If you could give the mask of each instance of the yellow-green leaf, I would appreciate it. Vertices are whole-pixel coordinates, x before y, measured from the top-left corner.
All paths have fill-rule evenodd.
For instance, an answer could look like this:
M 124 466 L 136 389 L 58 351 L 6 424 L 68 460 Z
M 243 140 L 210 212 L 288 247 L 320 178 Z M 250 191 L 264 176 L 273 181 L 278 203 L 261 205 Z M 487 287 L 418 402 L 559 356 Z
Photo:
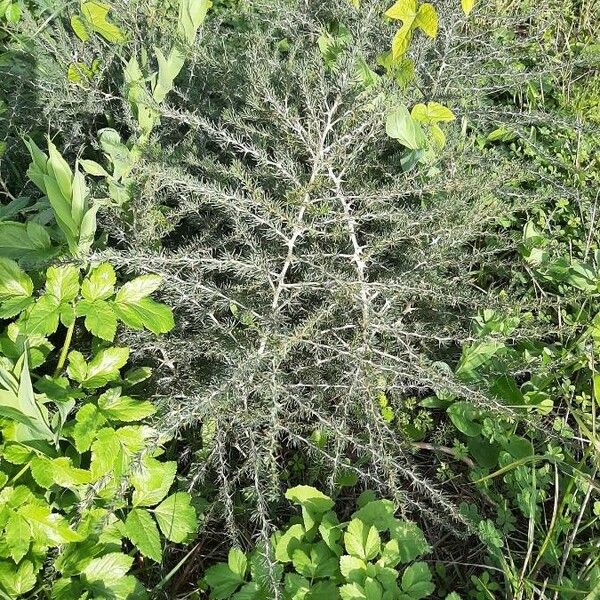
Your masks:
M 394 5 L 387 10 L 385 14 L 389 18 L 411 23 L 413 22 L 417 15 L 417 4 L 416 0 L 397 0 Z
M 71 17 L 70 23 L 73 30 L 77 36 L 81 41 L 85 42 L 89 40 L 89 34 L 86 27 L 84 21 L 77 14 Z
M 411 111 L 411 116 L 419 122 L 430 124 L 440 122 L 446 122 L 454 120 L 455 116 L 450 109 L 439 103 L 435 102 L 428 102 L 427 105 L 420 103 L 415 105 Z
M 475 1 L 476 0 L 461 0 L 461 4 L 463 12 L 468 16 L 474 7 Z
M 436 37 L 438 30 L 438 16 L 434 6 L 428 3 L 424 3 L 419 8 L 414 23 L 414 28 L 420 27 L 426 35 L 432 38 Z
M 92 29 L 103 37 L 109 42 L 121 44 L 126 40 L 124 32 L 117 26 L 106 18 L 111 9 L 110 5 L 95 1 L 82 3 L 81 12 L 87 22 Z
M 397 31 L 393 39 L 392 44 L 392 57 L 394 61 L 400 58 L 407 52 L 412 36 L 411 27 L 405 24 Z

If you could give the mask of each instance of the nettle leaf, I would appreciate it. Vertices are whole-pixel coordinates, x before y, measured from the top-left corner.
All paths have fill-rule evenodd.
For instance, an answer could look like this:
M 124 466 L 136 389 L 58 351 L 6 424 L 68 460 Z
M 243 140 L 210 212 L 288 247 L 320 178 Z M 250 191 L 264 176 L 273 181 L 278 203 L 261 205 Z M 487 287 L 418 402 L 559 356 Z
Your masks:
M 143 462 L 140 469 L 132 474 L 131 481 L 134 488 L 132 500 L 134 506 L 154 506 L 163 500 L 174 482 L 178 464 L 174 461 L 162 462 L 150 457 L 146 457 Z
M 114 293 L 114 288 L 116 281 L 116 274 L 113 267 L 110 263 L 102 263 L 90 271 L 83 281 L 81 288 L 82 295 L 85 299 L 90 301 L 101 300 L 105 300 L 111 297 Z
M 234 549 L 230 549 L 228 559 L 228 564 L 222 563 L 213 566 L 207 569 L 204 578 L 211 589 L 211 597 L 215 600 L 224 600 L 231 597 L 244 582 L 244 575 L 241 575 L 238 569 L 234 571 L 230 566 L 231 562 L 235 567 L 239 566 L 239 556 L 236 554 L 241 551 Z
M 396 520 L 390 530 L 391 537 L 398 542 L 398 549 L 401 562 L 407 563 L 429 551 L 430 547 L 421 529 L 415 523 L 407 521 Z
M 191 504 L 191 498 L 189 494 L 184 492 L 176 492 L 167 498 L 158 506 L 154 510 L 154 514 L 157 521 L 162 532 L 168 540 L 176 543 L 180 543 L 184 542 L 192 536 L 196 530 L 197 522 L 195 509 Z
M 133 329 L 147 329 L 158 335 L 170 331 L 174 326 L 174 321 L 171 309 L 165 305 L 156 302 L 147 296 L 157 290 L 163 279 L 158 275 L 144 275 L 126 283 L 117 293 L 113 307 L 120 320 Z
M 4 539 L 10 551 L 10 555 L 16 563 L 19 563 L 29 550 L 31 539 L 31 530 L 26 519 L 18 513 L 11 511 L 5 526 Z
M 138 508 L 134 508 L 128 515 L 125 523 L 127 536 L 143 555 L 159 563 L 162 561 L 162 551 L 159 532 L 154 520 L 148 511 Z
M 379 533 L 375 527 L 367 525 L 358 519 L 352 519 L 349 524 L 344 534 L 344 541 L 346 550 L 349 554 L 368 561 L 374 558 L 380 552 L 381 544 Z
M 428 596 L 436 589 L 432 581 L 432 574 L 426 562 L 416 562 L 405 569 L 401 581 L 402 591 L 406 594 L 413 600 L 419 600 Z
M 69 354 L 69 360 L 68 373 L 71 378 L 78 382 L 84 387 L 90 389 L 94 389 L 99 388 L 119 378 L 119 370 L 127 363 L 129 356 L 129 349 L 124 347 L 112 347 L 99 351 L 88 364 L 80 353 L 72 350 Z
M 155 413 L 157 408 L 150 402 L 137 400 L 128 396 L 121 396 L 121 388 L 117 387 L 106 391 L 98 399 L 98 407 L 101 413 L 107 420 L 111 421 L 130 422 L 139 421 Z
M 96 1 L 84 2 L 81 6 L 81 13 L 92 30 L 104 37 L 108 42 L 120 44 L 126 41 L 125 33 L 116 25 L 108 20 L 107 16 L 111 9 L 111 5 Z

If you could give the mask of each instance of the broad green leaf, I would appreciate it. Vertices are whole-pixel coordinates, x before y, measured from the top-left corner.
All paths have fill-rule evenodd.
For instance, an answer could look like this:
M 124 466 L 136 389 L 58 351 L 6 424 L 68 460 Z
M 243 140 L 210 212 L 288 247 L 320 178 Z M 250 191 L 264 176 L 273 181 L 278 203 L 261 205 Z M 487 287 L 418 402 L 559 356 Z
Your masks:
M 447 410 L 447 412 L 452 422 L 459 431 L 470 437 L 474 437 L 480 435 L 482 430 L 482 426 L 474 420 L 479 417 L 479 411 L 472 406 L 469 402 L 463 401 L 459 401 L 451 405 Z
M 47 165 L 48 173 L 52 175 L 58 186 L 63 197 L 68 200 L 71 198 L 72 192 L 72 187 L 73 173 L 70 167 L 66 161 L 58 151 L 52 140 L 48 139 L 48 151 L 49 157 Z
M 116 296 L 116 302 L 128 304 L 137 302 L 148 296 L 158 289 L 162 282 L 162 278 L 160 276 L 151 274 L 138 277 L 124 284 L 118 292 Z
M 93 301 L 98 300 L 105 300 L 111 297 L 114 293 L 114 288 L 116 281 L 116 275 L 113 266 L 109 263 L 102 263 L 91 270 L 82 283 L 81 290 L 82 296 L 87 300 Z
M 70 20 L 71 27 L 77 36 L 81 41 L 85 42 L 89 40 L 89 35 L 87 30 L 83 19 L 77 15 L 73 15 Z
M 54 333 L 58 328 L 61 311 L 61 303 L 55 296 L 48 294 L 43 294 L 32 306 L 26 318 L 26 330 L 28 335 L 48 335 Z
M 80 159 L 79 163 L 86 173 L 93 176 L 104 177 L 110 177 L 109 173 L 99 164 L 93 160 L 85 159 Z
M 28 522 L 19 514 L 15 512 L 11 512 L 5 527 L 4 535 L 4 539 L 10 551 L 10 555 L 16 563 L 19 563 L 29 550 L 31 538 L 31 531 Z
M 369 526 L 358 519 L 352 519 L 349 524 L 344 534 L 344 542 L 346 550 L 349 554 L 365 560 L 371 560 L 380 552 L 381 542 L 379 534 L 374 526 Z
M 331 511 L 332 512 L 325 513 L 322 518 L 318 529 L 322 539 L 331 550 L 338 556 L 342 554 L 343 550 L 340 544 L 338 543 L 342 536 L 340 524 L 335 512 Z
M 72 466 L 71 459 L 67 457 L 60 457 L 53 459 L 37 456 L 31 462 L 31 468 L 32 474 L 37 483 L 42 487 L 49 488 L 53 485 L 57 485 L 61 487 L 71 488 L 87 484 L 91 482 L 91 473 L 84 469 L 77 468 Z
M 294 503 L 306 508 L 312 512 L 319 514 L 325 513 L 331 509 L 334 505 L 333 500 L 314 487 L 304 485 L 301 485 L 288 489 L 285 494 L 286 498 Z
M 61 249 L 57 246 L 53 247 L 50 237 L 46 228 L 40 224 L 30 221 L 27 223 L 20 223 L 9 221 L 0 222 L 0 256 L 19 261 L 35 264 L 52 258 Z
M 414 106 L 411 111 L 411 116 L 418 121 L 429 124 L 443 122 L 453 121 L 455 117 L 451 110 L 443 105 L 436 102 L 428 102 L 427 105 L 419 103 Z
M 129 327 L 133 329 L 141 329 L 145 328 L 151 331 L 157 335 L 169 332 L 174 328 L 174 320 L 172 312 L 170 308 L 149 298 L 145 298 L 136 302 L 129 303 L 121 302 L 114 302 L 113 308 L 119 319 Z
M 428 3 L 423 3 L 419 8 L 414 23 L 414 27 L 420 27 L 427 36 L 434 38 L 437 36 L 438 28 L 438 16 L 436 11 L 432 4 Z
M 102 414 L 110 421 L 132 422 L 141 420 L 155 413 L 156 409 L 151 402 L 138 400 L 127 396 L 121 396 L 121 388 L 112 388 L 101 395 L 98 400 L 98 406 Z
M 81 536 L 70 528 L 66 519 L 61 515 L 57 513 L 52 513 L 50 507 L 47 505 L 42 506 L 33 504 L 26 504 L 18 508 L 18 513 L 26 519 L 31 529 L 33 538 L 41 544 L 56 545 L 81 541 Z
M 208 568 L 205 573 L 204 579 L 211 588 L 211 597 L 215 600 L 224 600 L 231 597 L 245 580 L 237 573 L 231 570 L 226 563 L 221 563 Z
M 181 0 L 179 6 L 178 32 L 188 45 L 192 45 L 198 29 L 205 19 L 208 11 L 213 4 L 212 0 Z
M 305 533 L 304 525 L 298 524 L 294 524 L 283 533 L 277 542 L 275 549 L 275 558 L 280 562 L 291 562 L 294 550 L 300 547 Z
M 343 600 L 366 600 L 366 595 L 363 587 L 356 583 L 351 583 L 343 585 L 339 588 L 339 593 L 342 599 Z
M 139 469 L 134 472 L 131 477 L 131 481 L 134 489 L 132 497 L 133 506 L 154 506 L 164 499 L 174 482 L 177 469 L 177 464 L 175 461 L 161 462 L 153 458 L 146 457 Z
M 340 557 L 340 571 L 347 581 L 357 583 L 362 585 L 367 575 L 367 564 L 361 559 L 355 556 L 344 555 Z
M 397 0 L 392 7 L 391 7 L 385 12 L 385 16 L 389 18 L 406 22 L 412 23 L 416 17 L 417 13 L 417 0 Z
M 123 347 L 112 347 L 100 351 L 87 365 L 87 374 L 83 386 L 90 388 L 98 388 L 115 379 L 119 376 L 119 371 L 127 362 L 129 358 L 129 348 Z
M 125 42 L 126 38 L 124 32 L 117 26 L 108 20 L 107 16 L 111 8 L 110 5 L 96 1 L 84 2 L 81 7 L 81 12 L 86 21 L 92 29 L 106 39 L 108 42 L 120 44 Z
M 386 122 L 386 132 L 388 136 L 398 140 L 401 144 L 410 149 L 417 150 L 426 147 L 426 139 L 419 123 L 413 119 L 405 106 L 402 105 L 388 115 Z
M 248 563 L 246 556 L 242 551 L 236 548 L 231 548 L 228 554 L 228 565 L 231 571 L 235 574 L 241 579 L 244 579 L 247 571 Z
M 358 519 L 369 526 L 374 525 L 379 532 L 388 530 L 394 525 L 395 521 L 394 514 L 396 509 L 394 505 L 391 501 L 383 499 L 384 500 L 376 500 L 368 503 L 352 515 L 352 519 Z
M 134 508 L 128 515 L 125 521 L 127 536 L 143 555 L 159 563 L 162 561 L 162 551 L 158 529 L 155 522 L 150 513 L 142 509 Z
M 94 404 L 90 403 L 82 406 L 75 415 L 75 424 L 72 430 L 72 436 L 74 440 L 76 449 L 81 453 L 88 451 L 98 431 L 106 421 L 104 417 L 98 410 Z
M 0 301 L 16 298 L 23 298 L 30 297 L 33 292 L 33 283 L 31 279 L 18 265 L 15 261 L 6 258 L 0 257 Z
M 461 0 L 461 6 L 464 13 L 464 14 L 468 16 L 473 9 L 475 4 L 475 0 Z
M 405 24 L 400 28 L 398 29 L 392 41 L 392 56 L 394 60 L 400 59 L 407 52 L 412 36 L 412 30 L 411 26 Z
M 133 557 L 117 552 L 113 552 L 92 560 L 84 570 L 84 574 L 88 582 L 98 581 L 101 582 L 111 582 L 124 577 L 133 565 Z
M 77 268 L 71 265 L 53 266 L 48 269 L 46 273 L 46 288 L 47 294 L 55 297 L 60 303 L 73 301 L 77 296 L 79 292 L 79 272 Z
M 432 574 L 426 562 L 416 562 L 405 569 L 401 579 L 402 591 L 413 600 L 419 600 L 428 596 L 434 591 L 435 587 L 432 582 Z
M 0 586 L 6 589 L 13 599 L 28 593 L 35 585 L 36 581 L 36 575 L 33 563 L 28 560 L 22 561 L 18 566 L 10 561 L 0 560 Z
M 394 524 L 390 530 L 391 538 L 398 542 L 398 548 L 401 562 L 407 563 L 424 554 L 429 550 L 429 546 L 425 537 L 421 529 L 414 523 L 407 521 L 396 520 Z
M 84 324 L 87 330 L 95 336 L 106 341 L 112 342 L 116 334 L 117 326 L 117 317 L 114 310 L 109 303 L 104 300 L 88 301 L 90 300 L 81 300 L 75 307 L 76 315 L 85 317 Z
M 258 583 L 251 581 L 253 582 L 246 583 L 232 596 L 232 600 L 260 600 L 264 598 L 264 593 Z
M 196 513 L 194 508 L 191 504 L 189 494 L 182 492 L 176 492 L 167 498 L 154 510 L 154 514 L 162 532 L 168 540 L 177 543 L 185 542 L 196 530 Z

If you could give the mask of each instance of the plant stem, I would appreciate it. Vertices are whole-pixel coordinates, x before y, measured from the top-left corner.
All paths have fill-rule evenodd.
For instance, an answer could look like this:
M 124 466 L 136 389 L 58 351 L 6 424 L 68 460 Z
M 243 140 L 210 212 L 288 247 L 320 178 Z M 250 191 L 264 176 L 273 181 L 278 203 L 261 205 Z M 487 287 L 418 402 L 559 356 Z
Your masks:
M 69 326 L 67 330 L 65 338 L 61 352 L 56 368 L 54 372 L 54 377 L 57 377 L 63 369 L 71 343 L 75 325 L 75 317 L 72 322 Z

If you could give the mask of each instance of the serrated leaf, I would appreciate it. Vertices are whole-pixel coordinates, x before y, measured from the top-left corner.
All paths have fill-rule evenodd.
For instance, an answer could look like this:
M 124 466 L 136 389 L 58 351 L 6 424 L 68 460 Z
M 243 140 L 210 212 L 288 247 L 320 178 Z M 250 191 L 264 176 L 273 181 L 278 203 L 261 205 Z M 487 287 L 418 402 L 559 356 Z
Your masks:
M 26 330 L 28 335 L 48 335 L 56 332 L 59 324 L 60 314 L 60 301 L 55 297 L 48 294 L 43 294 L 32 306 L 26 318 Z
M 97 300 L 93 301 L 87 300 L 82 300 L 76 304 L 76 315 L 85 317 L 84 324 L 87 330 L 95 336 L 101 339 L 112 342 L 116 334 L 117 326 L 117 317 L 114 310 L 109 303 L 103 300 Z
M 191 497 L 186 492 L 176 492 L 164 500 L 154 511 L 155 516 L 161 530 L 167 539 L 176 543 L 181 543 L 185 541 L 195 532 L 197 523 L 195 510 L 191 503 Z
M 126 422 L 139 421 L 155 413 L 156 409 L 152 403 L 148 401 L 137 400 L 128 396 L 121 396 L 121 388 L 113 388 L 103 393 L 98 400 L 98 406 L 101 412 L 108 420 Z
M 91 270 L 82 283 L 81 290 L 82 296 L 86 299 L 91 301 L 100 300 L 105 300 L 111 297 L 114 293 L 114 288 L 116 281 L 116 274 L 113 267 L 110 263 L 102 263 Z
M 236 548 L 231 548 L 228 554 L 228 565 L 231 571 L 243 580 L 245 577 L 248 565 L 248 562 L 245 554 L 240 550 Z
M 339 593 L 342 599 L 343 600 L 366 600 L 365 590 L 359 584 L 355 583 L 351 583 L 343 585 L 339 588 Z
M 112 582 L 118 580 L 126 575 L 133 565 L 133 557 L 117 552 L 113 552 L 92 560 L 83 572 L 88 582 L 92 582 L 96 581 L 103 582 Z
M 231 570 L 227 564 L 221 563 L 208 568 L 205 573 L 204 578 L 211 589 L 211 597 L 215 600 L 224 600 L 231 597 L 244 581 L 239 575 Z
M 300 485 L 289 489 L 285 492 L 285 497 L 292 502 L 306 508 L 312 512 L 320 514 L 327 512 L 334 506 L 333 500 L 314 487 L 304 485 Z
M 75 418 L 76 422 L 72 431 L 72 436 L 74 440 L 76 449 L 81 453 L 88 451 L 99 429 L 106 421 L 104 417 L 98 410 L 94 404 L 89 403 L 81 407 L 76 414 Z
M 385 531 L 392 527 L 395 521 L 394 514 L 396 509 L 392 501 L 383 499 L 369 502 L 353 514 L 352 518 L 360 520 L 367 525 L 374 525 L 379 532 Z
M 15 512 L 11 512 L 5 525 L 4 540 L 10 550 L 10 555 L 16 563 L 20 562 L 22 558 L 26 555 L 29 549 L 31 538 L 31 531 L 28 523 L 25 518 Z
M 81 536 L 70 528 L 67 521 L 63 516 L 57 513 L 52 513 L 50 507 L 46 505 L 42 506 L 33 504 L 26 504 L 18 508 L 18 513 L 27 520 L 32 532 L 33 539 L 42 544 L 55 545 L 59 545 L 72 542 L 77 542 L 81 540 Z
M 8 561 L 0 561 L 0 583 L 11 595 L 11 597 L 16 598 L 25 594 L 31 590 L 35 585 L 36 581 L 36 577 L 33 563 L 27 560 L 21 562 L 18 566 L 13 564 Z
M 125 304 L 137 302 L 148 296 L 158 289 L 162 282 L 162 277 L 151 274 L 138 277 L 124 284 L 118 292 L 116 296 L 116 301 Z
M 128 515 L 125 521 L 127 536 L 135 545 L 143 555 L 159 563 L 162 561 L 162 551 L 158 529 L 155 522 L 150 513 L 142 509 L 134 508 Z
M 100 388 L 119 377 L 119 371 L 127 362 L 129 358 L 129 349 L 125 347 L 112 347 L 99 351 L 87 365 L 85 378 L 80 382 L 82 386 L 91 389 Z
M 79 272 L 77 268 L 72 265 L 66 265 L 62 266 L 53 266 L 49 268 L 46 273 L 46 288 L 47 294 L 54 296 L 60 303 L 73 301 L 77 296 L 79 292 Z
M 0 301 L 8 300 L 14 298 L 23 298 L 30 297 L 33 292 L 33 283 L 31 279 L 19 266 L 15 261 L 0 256 Z
M 432 574 L 426 562 L 416 562 L 405 569 L 402 578 L 402 591 L 406 594 L 413 600 L 420 600 L 430 595 L 436 589 L 432 582 Z
M 284 563 L 292 561 L 292 557 L 294 550 L 300 547 L 305 533 L 304 525 L 298 524 L 294 524 L 283 533 L 277 542 L 275 549 L 275 558 L 279 561 Z
M 358 519 L 352 519 L 349 524 L 344 534 L 344 542 L 346 550 L 349 554 L 368 561 L 374 558 L 380 552 L 381 542 L 379 534 L 374 526 L 369 526 Z
M 340 570 L 342 574 L 349 582 L 353 582 L 363 584 L 367 574 L 367 564 L 361 559 L 355 556 L 347 555 L 340 556 Z
M 429 551 L 429 546 L 425 537 L 421 529 L 414 523 L 407 521 L 396 520 L 390 531 L 391 537 L 398 542 L 398 549 L 401 562 L 409 562 Z
M 174 482 L 177 469 L 177 464 L 175 461 L 161 462 L 153 458 L 147 457 L 139 469 L 132 474 L 131 481 L 134 489 L 132 497 L 133 506 L 153 506 L 160 502 L 164 499 Z

